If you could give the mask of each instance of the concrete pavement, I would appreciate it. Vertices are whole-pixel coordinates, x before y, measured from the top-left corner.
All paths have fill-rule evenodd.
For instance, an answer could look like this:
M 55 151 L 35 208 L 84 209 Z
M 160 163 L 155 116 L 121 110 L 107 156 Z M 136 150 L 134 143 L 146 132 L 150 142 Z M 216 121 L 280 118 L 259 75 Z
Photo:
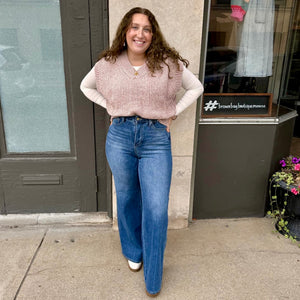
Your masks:
M 193 222 L 188 228 L 168 231 L 168 241 L 166 250 L 163 285 L 161 293 L 156 299 L 300 299 L 300 247 L 274 232 L 273 220 L 266 218 L 249 218 L 245 219 L 227 219 L 201 220 Z M 69 225 L 63 224 L 14 226 L 0 221 L 0 299 L 8 300 L 13 299 L 123 299 L 150 299 L 145 294 L 143 272 L 134 273 L 130 271 L 121 253 L 118 235 L 109 225 Z

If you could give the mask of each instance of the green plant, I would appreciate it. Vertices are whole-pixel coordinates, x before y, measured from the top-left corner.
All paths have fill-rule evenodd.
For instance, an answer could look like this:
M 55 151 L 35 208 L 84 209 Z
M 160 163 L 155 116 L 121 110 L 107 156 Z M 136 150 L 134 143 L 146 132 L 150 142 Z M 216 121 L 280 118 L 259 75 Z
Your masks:
M 287 208 L 289 193 L 290 192 L 296 195 L 300 194 L 300 158 L 294 156 L 290 156 L 285 158 L 280 161 L 281 166 L 281 170 L 273 174 L 270 180 L 269 190 L 270 206 L 270 210 L 267 214 L 272 217 L 276 220 L 276 229 L 287 238 L 294 242 L 297 242 L 297 237 L 291 234 L 288 225 L 289 221 L 291 217 L 287 212 Z M 283 193 L 283 197 L 278 197 L 278 191 L 283 191 L 282 187 L 284 187 L 285 192 Z M 300 243 L 298 246 L 300 247 Z

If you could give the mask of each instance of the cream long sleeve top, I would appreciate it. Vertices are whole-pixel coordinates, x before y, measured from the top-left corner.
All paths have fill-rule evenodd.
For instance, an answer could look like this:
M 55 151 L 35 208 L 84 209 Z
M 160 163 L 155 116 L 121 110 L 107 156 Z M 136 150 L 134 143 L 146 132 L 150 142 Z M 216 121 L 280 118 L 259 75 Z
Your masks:
M 185 67 L 183 65 L 182 80 L 182 86 L 186 91 L 182 97 L 176 105 L 176 111 L 175 115 L 177 116 L 195 101 L 196 101 L 199 96 L 203 93 L 203 86 L 194 74 Z M 96 80 L 95 67 L 93 67 L 89 73 L 84 77 L 81 83 L 80 88 L 83 93 L 88 99 L 101 106 L 107 109 L 107 101 L 100 92 L 97 91 Z M 133 67 L 138 71 L 139 67 Z

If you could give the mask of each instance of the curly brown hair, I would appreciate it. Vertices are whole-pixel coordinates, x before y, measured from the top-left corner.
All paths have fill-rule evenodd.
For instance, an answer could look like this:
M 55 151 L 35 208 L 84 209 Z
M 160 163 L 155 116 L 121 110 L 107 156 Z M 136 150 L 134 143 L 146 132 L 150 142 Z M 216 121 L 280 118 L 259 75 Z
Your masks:
M 177 65 L 178 69 L 180 68 L 178 61 L 182 61 L 183 64 L 187 67 L 189 64 L 188 60 L 182 58 L 178 52 L 175 48 L 171 48 L 164 38 L 157 21 L 155 17 L 149 9 L 138 7 L 133 8 L 125 14 L 119 25 L 114 39 L 110 48 L 102 52 L 99 57 L 99 60 L 103 58 L 108 61 L 115 62 L 117 57 L 125 50 L 127 49 L 126 37 L 126 33 L 130 26 L 132 21 L 132 16 L 135 14 L 143 14 L 147 16 L 152 27 L 152 32 L 153 34 L 151 43 L 145 54 L 147 59 L 147 65 L 152 75 L 153 75 L 155 71 L 158 71 L 162 69 L 162 64 L 166 64 L 169 70 L 171 69 L 166 61 L 167 57 Z

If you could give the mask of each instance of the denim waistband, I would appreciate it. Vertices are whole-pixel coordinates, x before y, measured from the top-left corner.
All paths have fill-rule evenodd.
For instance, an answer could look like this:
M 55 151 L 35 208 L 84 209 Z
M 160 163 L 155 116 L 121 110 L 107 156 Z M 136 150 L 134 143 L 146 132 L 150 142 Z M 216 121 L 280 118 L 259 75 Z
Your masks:
M 152 123 L 156 123 L 157 121 L 157 119 L 149 119 L 143 118 L 139 116 L 129 116 L 125 117 L 116 117 L 112 119 L 117 120 L 117 122 L 135 121 L 137 121 L 143 123 L 147 123 L 151 124 Z

